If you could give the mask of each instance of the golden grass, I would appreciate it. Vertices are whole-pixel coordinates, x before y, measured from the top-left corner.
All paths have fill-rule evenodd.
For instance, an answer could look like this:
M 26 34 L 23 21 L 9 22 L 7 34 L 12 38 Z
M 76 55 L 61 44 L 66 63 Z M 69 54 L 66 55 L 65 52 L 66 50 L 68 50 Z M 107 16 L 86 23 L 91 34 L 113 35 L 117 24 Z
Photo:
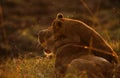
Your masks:
M 27 58 L 22 59 L 18 58 L 19 59 L 8 60 L 5 64 L 1 64 L 0 67 L 0 78 L 51 78 L 53 74 L 54 66 L 54 59 L 50 59 L 38 57 L 36 58 L 31 58 L 27 59 Z

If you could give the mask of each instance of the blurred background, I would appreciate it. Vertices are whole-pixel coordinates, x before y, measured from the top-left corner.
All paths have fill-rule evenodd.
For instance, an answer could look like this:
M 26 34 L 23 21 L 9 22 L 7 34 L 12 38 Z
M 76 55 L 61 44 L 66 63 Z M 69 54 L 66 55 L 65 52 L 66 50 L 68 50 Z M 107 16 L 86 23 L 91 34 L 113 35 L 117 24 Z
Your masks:
M 19 57 L 19 55 L 29 55 L 32 57 L 36 55 L 41 55 L 43 54 L 41 46 L 38 45 L 37 38 L 38 31 L 47 27 L 51 25 L 51 23 L 55 18 L 57 13 L 63 13 L 65 17 L 70 18 L 71 18 L 83 21 L 100 33 L 113 48 L 119 55 L 120 49 L 120 0 L 0 0 L 0 60 L 1 58 L 5 58 L 12 57 L 10 58 Z

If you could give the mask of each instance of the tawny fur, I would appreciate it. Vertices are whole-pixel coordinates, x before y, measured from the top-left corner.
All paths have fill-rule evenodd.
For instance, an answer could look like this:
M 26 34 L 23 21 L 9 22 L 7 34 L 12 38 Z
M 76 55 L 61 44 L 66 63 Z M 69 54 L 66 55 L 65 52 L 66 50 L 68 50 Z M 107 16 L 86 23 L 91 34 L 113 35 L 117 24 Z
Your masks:
M 113 73 L 112 71 L 113 67 L 113 64 L 110 64 L 113 62 L 116 63 L 118 62 L 118 57 L 117 55 L 104 39 L 92 28 L 88 26 L 84 23 L 80 21 L 71 19 L 65 18 L 60 14 L 61 15 L 60 17 L 58 13 L 58 15 L 54 21 L 53 20 L 52 26 L 51 26 L 47 29 L 40 31 L 39 34 L 38 38 L 40 43 L 44 48 L 49 50 L 53 52 L 56 56 L 55 65 L 55 70 L 57 78 L 63 78 L 68 70 L 69 70 L 75 66 L 73 65 L 77 66 L 77 68 L 80 72 L 84 70 L 84 69 L 80 69 L 85 67 L 83 66 L 87 66 L 91 68 L 95 68 L 92 70 L 90 70 L 86 68 L 85 70 L 88 72 L 88 71 L 91 71 L 92 73 L 89 72 L 89 77 L 87 78 L 99 78 L 99 75 L 101 77 L 100 78 L 111 78 Z M 90 51 L 89 48 L 82 47 L 78 47 L 82 45 L 83 46 L 93 46 L 91 47 L 97 49 L 101 50 L 101 48 L 104 52 L 103 53 L 93 50 Z M 90 56 L 91 59 L 87 60 L 88 56 L 90 52 L 92 52 L 92 57 Z M 106 73 L 112 74 L 109 77 Z M 99 73 L 95 73 L 95 71 L 101 72 Z M 80 63 L 81 67 L 79 69 L 79 65 Z M 82 56 L 85 56 L 85 57 L 84 59 Z M 106 70 L 106 72 L 105 73 L 104 71 Z M 92 45 L 89 44 L 92 43 Z M 95 77 L 92 76 L 94 75 Z M 109 63 L 110 61 L 111 63 Z M 102 74 L 100 75 L 98 74 Z M 105 52 L 107 53 L 104 53 Z M 97 59 L 94 59 L 95 58 Z M 101 70 L 98 70 L 99 69 Z

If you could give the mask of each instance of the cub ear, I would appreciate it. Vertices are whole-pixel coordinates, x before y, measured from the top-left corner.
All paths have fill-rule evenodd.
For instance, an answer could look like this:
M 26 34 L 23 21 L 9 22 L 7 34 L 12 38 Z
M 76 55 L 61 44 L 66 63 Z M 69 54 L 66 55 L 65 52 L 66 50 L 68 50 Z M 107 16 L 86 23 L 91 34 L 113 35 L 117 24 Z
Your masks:
M 60 19 L 63 18 L 63 14 L 62 13 L 58 13 L 56 17 L 56 19 Z

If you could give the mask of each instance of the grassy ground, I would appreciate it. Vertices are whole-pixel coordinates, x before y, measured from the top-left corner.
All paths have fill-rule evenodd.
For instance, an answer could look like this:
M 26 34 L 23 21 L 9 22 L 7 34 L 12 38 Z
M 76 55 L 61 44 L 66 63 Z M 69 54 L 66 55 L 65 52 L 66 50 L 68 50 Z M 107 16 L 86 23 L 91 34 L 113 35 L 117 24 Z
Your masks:
M 52 77 L 54 68 L 53 69 L 54 65 L 54 59 L 50 59 L 38 57 L 34 57 L 36 58 L 28 58 L 30 59 L 26 58 L 22 58 L 22 59 L 20 58 L 16 59 L 8 60 L 3 64 L 0 65 L 0 78 L 50 78 Z

